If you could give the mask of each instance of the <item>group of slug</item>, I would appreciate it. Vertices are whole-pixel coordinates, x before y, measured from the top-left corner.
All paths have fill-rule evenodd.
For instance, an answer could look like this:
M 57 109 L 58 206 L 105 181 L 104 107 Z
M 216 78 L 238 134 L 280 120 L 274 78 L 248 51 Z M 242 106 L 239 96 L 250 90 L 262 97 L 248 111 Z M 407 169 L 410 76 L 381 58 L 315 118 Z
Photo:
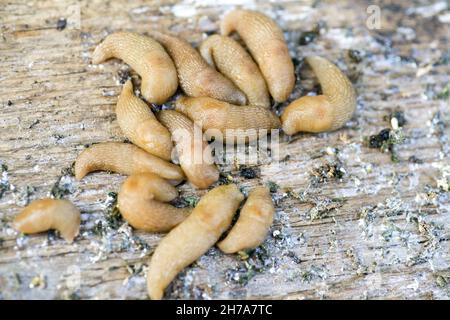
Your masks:
M 151 31 L 150 37 L 128 32 L 118 32 L 110 35 L 93 51 L 93 63 L 100 63 L 110 58 L 119 58 L 132 67 L 141 77 L 141 94 L 149 103 L 162 104 L 174 94 L 179 84 L 186 95 L 177 99 L 174 110 L 163 110 L 154 115 L 146 103 L 134 95 L 131 79 L 125 83 L 117 103 L 116 112 L 119 125 L 124 134 L 132 143 L 107 142 L 92 145 L 80 154 L 75 163 L 75 177 L 80 180 L 91 171 L 106 170 L 128 175 L 118 194 L 117 205 L 124 219 L 134 228 L 151 232 L 169 232 L 161 241 L 152 256 L 147 274 L 148 295 L 153 299 L 161 299 L 167 286 L 181 270 L 196 260 L 215 244 L 228 228 L 244 197 L 236 185 L 232 184 L 215 187 L 202 197 L 194 209 L 175 207 L 168 203 L 179 195 L 175 186 L 186 178 L 194 188 L 206 189 L 220 178 L 208 143 L 201 137 L 195 138 L 194 130 L 217 130 L 229 139 L 235 139 L 243 130 L 282 129 L 288 136 L 298 132 L 321 132 L 340 128 L 352 115 L 356 106 L 356 94 L 348 78 L 333 64 L 324 58 L 313 56 L 304 58 L 317 76 L 324 95 L 302 97 L 292 102 L 285 110 L 280 119 L 270 110 L 270 95 L 277 102 L 286 101 L 294 88 L 295 78 L 294 68 L 282 31 L 272 19 L 256 11 L 238 9 L 227 14 L 220 24 L 221 35 L 212 35 L 203 42 L 198 51 L 182 38 Z M 249 194 L 237 221 L 218 246 L 226 254 L 259 246 L 263 241 L 272 223 L 275 210 L 268 187 L 255 187 Z M 14 220 L 14 227 L 24 233 L 34 233 L 56 228 L 69 243 L 78 235 L 80 223 L 80 211 L 68 200 L 42 199 L 31 202 Z M 192 152 L 197 144 L 201 147 L 203 160 L 193 161 Z M 234 31 L 238 33 L 250 53 L 228 35 Z M 179 166 L 171 162 L 174 150 L 178 156 Z M 244 141 L 254 140 L 258 135 L 247 135 Z M 236 130 L 236 136 L 228 134 L 230 129 Z

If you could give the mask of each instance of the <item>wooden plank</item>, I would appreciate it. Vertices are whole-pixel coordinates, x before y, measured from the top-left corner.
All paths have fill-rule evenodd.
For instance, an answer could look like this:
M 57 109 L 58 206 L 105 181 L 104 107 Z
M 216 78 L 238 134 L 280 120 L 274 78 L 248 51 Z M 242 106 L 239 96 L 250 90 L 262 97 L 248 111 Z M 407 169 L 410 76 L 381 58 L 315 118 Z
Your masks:
M 220 168 L 245 189 L 271 181 L 279 186 L 273 197 L 277 200 L 277 218 L 265 245 L 244 262 L 238 255 L 225 255 L 214 248 L 178 277 L 168 291 L 167 298 L 208 298 L 355 299 L 359 298 L 382 299 L 449 299 L 449 236 L 449 99 L 449 10 L 439 1 L 427 8 L 407 5 L 397 0 L 381 6 L 381 30 L 369 30 L 366 24 L 368 2 L 286 1 L 276 3 L 266 1 L 246 1 L 244 6 L 260 10 L 276 18 L 286 32 L 292 54 L 299 59 L 310 54 L 322 55 L 336 62 L 352 79 L 358 92 L 358 111 L 346 127 L 335 132 L 322 134 L 299 134 L 290 138 L 282 135 L 280 146 L 282 163 L 262 163 L 257 179 L 242 178 L 234 160 Z M 118 30 L 130 30 L 143 33 L 153 28 L 175 32 L 197 45 L 207 33 L 217 31 L 219 18 L 235 5 L 216 5 L 214 1 L 131 1 L 126 3 L 109 1 L 35 1 L 13 0 L 0 5 L 0 162 L 8 167 L 1 179 L 6 190 L 0 200 L 0 299 L 114 298 L 146 299 L 145 268 L 151 253 L 163 235 L 137 232 L 125 224 L 118 229 L 105 228 L 108 192 L 117 191 L 124 177 L 116 174 L 95 173 L 78 182 L 65 173 L 85 144 L 123 139 L 113 111 L 120 88 L 119 72 L 129 69 L 121 61 L 113 60 L 99 66 L 90 65 L 90 58 L 95 45 L 109 33 Z M 17 235 L 11 227 L 11 221 L 21 207 L 32 200 L 47 196 L 57 181 L 67 195 L 82 211 L 82 233 L 71 246 L 52 233 L 29 236 Z M 368 147 L 365 138 L 391 126 L 385 117 L 397 109 L 404 112 L 407 122 L 403 130 L 405 142 L 395 146 L 399 160 L 393 163 L 390 154 Z M 312 90 L 313 78 L 307 68 L 299 68 L 300 81 L 292 98 Z M 298 45 L 301 32 L 312 30 L 319 21 L 326 23 L 317 39 L 306 45 Z M 195 191 L 185 184 L 180 187 L 181 197 L 200 197 L 205 191 Z M 344 167 L 345 172 L 341 178 L 327 176 L 327 165 Z M 350 48 L 363 52 L 363 60 L 357 64 L 347 56 Z M 65 17 L 68 23 L 63 30 L 57 30 L 57 20 Z M 103 222 L 102 233 L 98 227 L 99 221 Z M 285 105 L 275 106 L 281 112 Z

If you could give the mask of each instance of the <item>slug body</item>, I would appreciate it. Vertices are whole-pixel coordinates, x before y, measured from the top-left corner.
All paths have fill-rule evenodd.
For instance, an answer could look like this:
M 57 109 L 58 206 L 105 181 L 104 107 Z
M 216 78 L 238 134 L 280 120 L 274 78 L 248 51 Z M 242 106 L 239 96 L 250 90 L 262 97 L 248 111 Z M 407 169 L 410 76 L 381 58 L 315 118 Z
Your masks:
M 76 179 L 80 180 L 86 175 L 91 172 L 100 170 L 105 171 L 110 171 L 128 175 L 148 172 L 156 174 L 165 179 L 171 180 L 175 182 L 179 182 L 184 179 L 184 174 L 180 167 L 148 153 L 132 144 L 116 142 L 107 142 L 95 144 L 84 150 L 78 157 L 75 163 L 75 175 Z
M 264 107 L 256 106 L 247 106 L 243 107 L 230 104 L 229 103 L 206 97 L 193 98 L 189 97 L 180 97 L 176 102 L 176 110 L 186 115 L 198 125 L 200 125 L 208 138 L 215 136 L 216 140 L 222 139 L 227 141 L 236 139 L 238 143 L 243 143 L 248 141 L 252 141 L 258 138 L 263 130 L 277 129 L 281 126 L 279 118 L 271 111 Z M 268 132 L 264 131 L 265 135 Z
M 177 68 L 180 85 L 185 93 L 189 96 L 197 97 L 204 96 L 212 97 L 221 100 L 237 104 L 246 104 L 246 98 L 244 93 L 237 88 L 232 82 L 206 63 L 197 50 L 192 47 L 186 40 L 157 32 L 151 32 L 152 36 L 164 46 L 172 58 Z
M 214 163 L 210 148 L 207 142 L 203 140 L 202 130 L 195 126 L 191 120 L 179 112 L 172 110 L 164 110 L 159 112 L 158 118 L 162 124 L 168 128 L 172 135 L 178 155 L 179 160 L 181 167 L 185 173 L 190 183 L 195 187 L 203 189 L 208 187 L 219 179 L 219 172 Z
M 263 242 L 273 221 L 275 210 L 270 193 L 267 187 L 256 187 L 251 192 L 242 209 L 241 210 L 239 218 L 225 239 L 218 244 L 218 246 L 224 253 L 234 253 L 243 250 L 256 248 Z
M 286 134 L 291 135 L 297 132 L 314 132 L 333 131 L 343 126 L 352 116 L 356 108 L 356 93 L 350 81 L 344 73 L 335 65 L 326 59 L 318 56 L 312 56 L 305 59 L 310 66 L 317 77 L 322 89 L 323 95 L 315 96 L 304 96 L 294 101 L 286 107 L 281 117 L 282 127 Z
M 165 202 L 169 202 L 178 196 L 178 191 L 172 185 L 162 178 L 155 174 L 151 173 L 142 173 L 128 177 L 122 185 L 118 194 L 117 202 L 118 208 L 125 220 L 132 226 L 137 229 L 152 232 L 166 232 L 184 220 L 189 214 L 191 210 L 188 208 L 177 208 Z
M 202 56 L 211 66 L 215 66 L 219 71 L 232 81 L 240 89 L 244 92 L 250 105 L 260 106 L 270 108 L 270 99 L 269 94 L 265 80 L 260 71 L 257 65 L 252 58 L 242 46 L 236 41 L 229 37 L 217 35 L 212 35 L 203 42 L 199 49 Z
M 188 218 L 170 232 L 161 241 L 152 256 L 147 274 L 147 283 L 148 293 L 151 299 L 161 299 L 167 286 L 181 270 L 198 259 L 202 255 L 215 244 L 221 235 L 229 226 L 235 213 L 244 197 L 235 184 L 216 187 L 203 196 Z
M 172 145 L 171 136 L 168 130 L 161 124 L 158 121 L 147 104 L 134 95 L 131 80 L 128 80 L 124 85 L 122 92 L 119 97 L 116 108 L 117 119 L 121 129 L 127 138 L 132 142 L 149 153 L 166 160 L 171 160 Z
M 151 38 L 131 32 L 118 32 L 110 35 L 96 48 L 93 54 L 92 60 L 94 64 L 100 63 L 112 57 L 116 57 L 122 60 L 133 68 L 142 77 L 141 91 L 144 98 L 151 103 L 162 104 L 175 93 L 178 86 L 178 80 L 175 65 L 166 51 L 158 42 Z
M 46 198 L 48 199 L 35 200 L 22 210 L 15 218 L 13 222 L 13 227 L 20 232 L 27 234 L 31 234 L 43 232 L 52 229 L 58 230 L 60 234 L 67 242 L 72 243 L 75 237 L 78 235 L 80 226 L 80 212 L 69 200 L 55 199 Z
M 235 31 L 240 35 L 257 63 L 267 83 L 268 88 L 275 101 L 280 102 L 286 101 L 295 86 L 295 76 L 293 63 L 289 54 L 288 48 L 282 31 L 276 23 L 266 15 L 255 11 L 238 9 L 231 12 L 225 16 L 221 23 L 220 27 L 222 35 L 228 35 Z

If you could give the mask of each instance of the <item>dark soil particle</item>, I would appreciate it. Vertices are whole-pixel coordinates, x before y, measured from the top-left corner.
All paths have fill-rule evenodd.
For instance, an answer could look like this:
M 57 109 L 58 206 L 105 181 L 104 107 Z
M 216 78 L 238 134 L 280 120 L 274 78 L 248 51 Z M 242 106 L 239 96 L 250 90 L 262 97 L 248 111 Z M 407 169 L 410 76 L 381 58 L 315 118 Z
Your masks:
M 75 175 L 75 162 L 72 162 L 70 166 L 65 168 L 61 169 L 61 175 L 65 176 L 66 175 L 74 177 Z
M 390 129 L 387 128 L 382 130 L 376 135 L 373 135 L 369 137 L 369 147 L 372 148 L 381 148 L 383 144 L 383 142 L 387 141 L 389 139 Z
M 66 28 L 67 24 L 67 20 L 64 18 L 60 18 L 57 22 L 56 29 L 60 31 L 64 30 Z
M 241 167 L 239 174 L 240 176 L 245 178 L 246 179 L 253 179 L 258 177 L 259 175 L 259 169 L 257 168 L 243 167 L 242 169 Z
M 321 34 L 322 30 L 326 29 L 327 27 L 326 23 L 323 21 L 319 21 L 312 30 L 306 31 L 301 33 L 299 40 L 299 45 L 303 46 L 308 44 L 312 42 Z
M 107 227 L 117 231 L 124 222 L 124 221 L 117 206 L 117 192 L 108 192 L 108 197 L 112 199 L 108 204 L 104 211 L 105 221 L 98 221 L 95 225 L 93 229 L 94 234 L 102 235 L 106 234 Z
M 11 100 L 8 100 L 7 103 L 8 106 L 11 106 L 13 104 Z
M 422 164 L 423 162 L 424 161 L 418 158 L 414 155 L 413 155 L 409 157 L 408 160 L 409 162 L 418 164 Z
M 298 57 L 293 57 L 292 60 L 295 68 L 297 68 L 297 67 L 302 65 L 304 60 L 302 59 L 296 58 Z
M 313 31 L 306 31 L 301 34 L 299 41 L 299 45 L 303 46 L 308 44 L 312 42 L 316 39 L 317 35 L 317 33 Z
M 120 84 L 125 84 L 125 83 L 130 77 L 130 71 L 128 70 L 119 70 L 118 72 L 118 76 Z
M 170 202 L 172 205 L 178 208 L 193 207 L 195 207 L 199 200 L 199 198 L 194 196 L 189 196 L 185 197 L 178 197 Z
M 267 262 L 269 258 L 269 255 L 266 248 L 263 245 L 257 248 L 240 254 L 241 260 L 238 266 L 232 269 L 228 269 L 225 274 L 226 279 L 232 283 L 237 284 L 244 286 L 258 273 L 263 272 L 266 267 Z

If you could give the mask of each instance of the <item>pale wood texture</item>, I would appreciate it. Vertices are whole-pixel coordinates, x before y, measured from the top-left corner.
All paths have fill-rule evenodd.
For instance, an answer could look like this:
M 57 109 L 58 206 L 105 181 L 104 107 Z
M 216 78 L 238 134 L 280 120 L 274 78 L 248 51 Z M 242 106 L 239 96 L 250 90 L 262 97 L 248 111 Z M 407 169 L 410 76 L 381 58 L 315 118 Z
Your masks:
M 352 77 L 359 96 L 357 113 L 344 129 L 325 134 L 302 134 L 281 138 L 282 156 L 289 155 L 282 164 L 261 164 L 260 177 L 245 180 L 231 163 L 222 167 L 244 188 L 272 181 L 280 186 L 274 196 L 278 200 L 276 221 L 265 244 L 267 251 L 262 268 L 245 284 L 241 284 L 245 267 L 238 255 L 224 255 L 215 248 L 180 275 L 168 291 L 167 298 L 176 298 L 389 299 L 448 299 L 450 275 L 449 236 L 449 144 L 449 10 L 444 1 L 402 1 L 374 2 L 381 7 L 381 30 L 369 30 L 366 25 L 368 1 L 278 1 L 246 1 L 245 6 L 263 11 L 276 19 L 287 33 L 292 54 L 299 59 L 310 54 L 322 55 L 335 62 Z M 123 139 L 114 114 L 114 107 L 121 88 L 117 73 L 128 68 L 116 59 L 95 67 L 89 63 L 95 45 L 112 31 L 127 30 L 143 33 L 153 28 L 175 32 L 197 45 L 205 32 L 217 32 L 221 15 L 235 5 L 214 5 L 215 1 L 86 1 L 64 0 L 58 1 L 0 0 L 0 161 L 9 168 L 1 179 L 7 189 L 0 200 L 0 299 L 52 299 L 79 298 L 146 299 L 144 270 L 150 255 L 162 235 L 135 232 L 125 225 L 118 230 L 111 229 L 101 235 L 92 231 L 97 221 L 104 221 L 104 202 L 109 191 L 117 191 L 124 177 L 116 174 L 94 173 L 77 183 L 70 175 L 63 176 L 61 183 L 70 189 L 65 197 L 73 201 L 82 211 L 81 234 L 71 246 L 52 233 L 29 236 L 18 235 L 11 228 L 11 220 L 28 201 L 47 196 L 64 169 L 69 167 L 86 144 Z M 404 130 L 406 141 L 397 146 L 399 162 L 391 162 L 391 154 L 368 148 L 364 138 L 391 126 L 384 118 L 395 108 L 404 111 L 407 121 Z M 342 178 L 317 179 L 313 174 L 319 166 L 340 163 L 345 170 Z M 300 33 L 312 29 L 319 20 L 327 23 L 319 37 L 307 45 L 298 46 Z M 360 49 L 365 55 L 359 64 L 348 59 L 348 49 Z M 202 194 L 185 184 L 179 188 L 183 197 Z M 311 89 L 311 74 L 303 67 L 301 85 Z M 64 30 L 56 29 L 58 18 L 68 19 Z M 420 159 L 419 164 L 407 159 L 413 155 Z M 293 98 L 301 92 L 299 82 Z

